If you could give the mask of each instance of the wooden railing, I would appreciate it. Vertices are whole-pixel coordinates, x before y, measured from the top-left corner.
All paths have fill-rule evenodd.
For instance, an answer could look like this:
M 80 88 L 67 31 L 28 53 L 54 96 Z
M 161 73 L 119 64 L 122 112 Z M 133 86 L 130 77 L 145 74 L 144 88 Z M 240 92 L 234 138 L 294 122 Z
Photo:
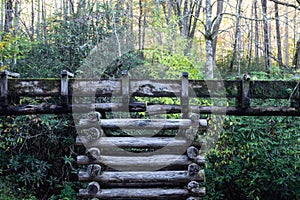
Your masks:
M 248 115 L 282 115 L 287 116 L 300 115 L 299 106 L 300 108 L 299 82 L 295 81 L 262 81 L 240 80 L 188 80 L 188 76 L 183 76 L 182 80 L 145 80 L 129 79 L 125 72 L 122 79 L 109 80 L 83 79 L 67 78 L 73 74 L 63 71 L 61 79 L 27 79 L 15 78 L 18 74 L 13 74 L 6 72 L 1 72 L 1 86 L 0 109 L 0 115 L 11 115 L 32 114 L 45 113 L 43 114 L 60 113 L 83 112 L 95 110 L 100 112 L 104 112 L 114 110 L 122 110 L 125 102 L 129 111 L 139 112 L 158 113 L 163 110 L 164 113 L 182 113 L 183 109 L 188 109 L 192 112 L 206 114 Z M 129 102 L 130 97 L 178 97 L 181 101 L 181 105 L 163 105 L 140 102 Z M 210 106 L 189 104 L 189 98 L 212 98 L 235 99 L 236 104 L 227 106 Z M 105 97 L 118 96 L 122 97 L 122 101 L 115 103 L 72 104 L 71 98 L 80 97 Z M 17 100 L 22 97 L 60 97 L 60 103 L 51 105 L 46 103 L 36 104 L 20 105 Z M 256 99 L 284 99 L 289 101 L 289 105 L 265 106 L 255 105 L 253 107 L 251 101 Z M 12 75 L 14 78 L 7 78 Z

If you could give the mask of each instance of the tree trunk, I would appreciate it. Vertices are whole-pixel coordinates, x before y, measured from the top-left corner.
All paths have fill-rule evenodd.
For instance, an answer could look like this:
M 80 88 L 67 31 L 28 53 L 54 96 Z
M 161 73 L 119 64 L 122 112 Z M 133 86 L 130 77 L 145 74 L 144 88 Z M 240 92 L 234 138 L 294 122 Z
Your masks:
M 33 40 L 35 32 L 35 25 L 34 27 L 35 19 L 35 12 L 34 8 L 35 10 L 34 5 L 34 0 L 32 0 L 31 3 L 31 40 Z
M 12 27 L 13 17 L 13 4 L 12 0 L 6 0 L 5 5 L 5 17 L 4 32 L 8 33 L 8 31 L 9 33 Z
M 223 8 L 224 0 L 219 0 L 217 3 L 217 9 L 216 18 L 217 18 L 213 26 L 213 30 L 212 32 L 214 36 L 213 39 L 213 45 L 212 43 L 213 49 L 213 59 L 215 63 L 216 60 L 216 52 L 217 40 L 217 36 L 219 29 L 222 19 L 222 17 L 221 13 L 223 12 Z
M 298 70 L 300 67 L 300 39 L 297 41 L 295 53 L 293 60 L 293 65 L 294 65 L 296 70 Z
M 206 61 L 205 65 L 206 71 L 205 75 L 206 79 L 212 79 L 214 76 L 214 71 L 213 54 L 212 37 L 212 9 L 211 0 L 206 0 L 206 16 L 205 33 L 206 51 Z
M 269 38 L 269 30 L 268 26 L 267 11 L 267 1 L 265 0 L 260 1 L 262 2 L 263 21 L 264 31 L 264 51 L 265 69 L 266 73 L 269 74 L 270 72 L 270 57 Z
M 276 3 L 274 4 L 275 8 L 275 13 L 276 27 L 276 31 L 277 47 L 277 57 L 279 66 L 282 71 L 283 67 L 282 54 L 281 44 L 281 40 L 280 27 L 279 16 L 278 3 Z
M 250 30 L 248 34 L 248 38 L 251 40 L 248 42 L 248 49 L 247 64 L 247 70 L 249 73 L 252 59 L 253 45 L 253 20 L 251 20 L 250 25 Z M 252 4 L 251 12 L 251 16 L 253 19 L 254 13 L 254 4 Z
M 230 64 L 230 71 L 232 74 L 233 70 L 234 63 L 236 59 L 237 53 L 239 54 L 239 50 L 241 49 L 236 47 L 239 47 L 240 43 L 240 18 L 241 10 L 242 0 L 239 0 L 237 6 L 238 12 L 237 10 L 236 25 L 236 30 L 235 35 L 233 49 L 233 53 L 231 54 L 233 54 Z M 238 75 L 240 75 L 240 68 L 238 68 L 239 70 Z M 238 53 L 237 50 L 238 49 Z
M 285 65 L 287 69 L 289 66 L 289 8 L 290 7 L 286 6 L 285 22 Z M 289 1 L 287 0 L 287 4 Z
M 255 58 L 256 68 L 260 67 L 259 66 L 259 24 L 258 19 L 257 4 L 257 0 L 255 0 L 254 3 L 254 10 L 255 26 L 255 37 L 254 41 L 255 45 Z

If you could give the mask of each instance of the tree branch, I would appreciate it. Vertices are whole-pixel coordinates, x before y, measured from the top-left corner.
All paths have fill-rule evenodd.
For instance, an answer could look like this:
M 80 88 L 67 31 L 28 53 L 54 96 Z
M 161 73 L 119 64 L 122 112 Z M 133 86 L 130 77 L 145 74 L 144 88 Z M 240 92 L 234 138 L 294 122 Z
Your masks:
M 296 0 L 299 4 L 298 6 L 293 4 L 288 4 L 290 3 L 283 2 L 276 0 L 268 0 L 271 1 L 280 5 L 282 5 L 295 8 L 295 9 L 300 10 L 300 4 L 300 0 Z

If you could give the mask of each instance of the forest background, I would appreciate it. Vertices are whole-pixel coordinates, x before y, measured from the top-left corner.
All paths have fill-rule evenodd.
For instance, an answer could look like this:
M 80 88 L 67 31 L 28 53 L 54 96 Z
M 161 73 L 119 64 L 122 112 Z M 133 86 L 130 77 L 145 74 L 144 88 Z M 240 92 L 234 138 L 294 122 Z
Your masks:
M 231 1 L 221 0 L 217 1 L 205 0 L 102 0 L 1 0 L 0 25 L 0 53 L 1 69 L 20 73 L 23 78 L 48 78 L 59 77 L 61 70 L 66 69 L 76 74 L 87 73 L 81 69 L 87 58 L 100 46 L 105 48 L 104 42 L 112 38 L 114 42 L 113 55 L 102 55 L 112 60 L 100 75 L 106 78 L 118 78 L 123 70 L 139 70 L 153 78 L 177 78 L 182 71 L 189 72 L 191 79 L 210 79 L 214 78 L 235 79 L 248 71 L 252 80 L 267 79 L 297 80 L 300 60 L 300 0 L 279 1 L 275 0 Z M 298 117 L 241 117 L 227 116 L 222 129 L 219 138 L 217 145 L 207 153 L 206 180 L 207 194 L 206 199 L 299 199 L 300 177 L 299 173 L 300 159 L 300 133 L 299 128 L 300 122 Z M 75 160 L 77 150 L 74 146 L 75 130 L 71 115 L 28 115 L 20 116 L 0 117 L 0 199 L 76 199 L 76 191 L 83 186 L 76 181 L 77 168 Z M 253 102 L 259 105 L 276 105 L 280 101 L 271 100 Z M 22 103 L 39 103 L 29 99 L 21 99 Z M 90 73 L 94 75 L 100 72 L 91 70 Z

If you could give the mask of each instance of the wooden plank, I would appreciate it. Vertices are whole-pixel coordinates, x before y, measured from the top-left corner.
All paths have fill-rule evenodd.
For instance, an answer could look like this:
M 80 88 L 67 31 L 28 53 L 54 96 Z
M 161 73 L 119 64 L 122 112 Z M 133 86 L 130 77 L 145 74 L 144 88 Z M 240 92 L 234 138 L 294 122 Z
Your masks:
M 298 82 L 294 81 L 250 81 L 249 97 L 252 98 L 260 98 L 265 99 L 269 98 L 280 99 L 289 99 L 292 92 L 297 85 Z
M 235 98 L 239 96 L 239 92 L 241 85 L 241 81 L 237 81 L 217 80 L 191 80 L 189 81 L 190 89 L 190 97 L 202 97 L 211 98 L 209 97 L 218 98 Z
M 60 96 L 60 79 L 8 79 L 8 95 L 13 96 Z M 198 97 L 207 98 L 211 97 L 220 98 L 224 97 L 229 98 L 238 98 L 241 88 L 241 80 L 230 81 L 226 80 L 189 80 L 190 89 L 189 94 L 190 97 Z M 78 96 L 121 96 L 121 80 L 103 80 L 75 79 L 69 78 L 69 95 Z M 134 96 L 161 97 L 170 97 L 175 96 L 180 97 L 181 85 L 180 80 L 130 80 L 130 88 L 129 95 Z M 295 81 L 250 81 L 249 96 L 251 98 L 265 98 L 288 99 L 290 96 L 291 92 L 298 83 Z
M 148 198 L 152 199 L 163 198 L 175 199 L 178 197 L 182 198 L 183 197 L 187 198 L 187 197 L 191 196 L 191 194 L 194 196 L 204 196 L 205 194 L 205 188 L 201 188 L 201 189 L 198 194 L 193 194 L 186 189 L 170 189 L 148 188 L 143 189 L 125 188 L 117 188 L 115 189 L 102 189 L 97 193 L 93 195 L 94 194 L 89 194 L 87 190 L 83 189 L 79 190 L 79 197 L 88 198 L 93 198 L 93 197 L 101 199 L 127 198 L 131 199 L 138 198 Z
M 77 79 L 70 79 L 70 89 L 69 94 L 71 94 L 74 96 L 92 96 L 96 97 L 105 96 L 121 96 L 121 81 L 119 80 L 97 80 Z
M 134 96 L 156 97 L 180 97 L 181 86 L 181 82 L 177 80 L 136 80 L 132 79 L 130 83 L 130 93 Z
M 226 115 L 249 116 L 300 116 L 300 111 L 296 108 L 284 106 L 265 106 L 263 107 L 257 106 L 246 108 L 231 107 L 213 106 L 191 106 L 191 111 L 195 113 L 204 114 Z M 169 114 L 180 113 L 181 111 L 181 107 L 177 105 L 148 105 L 147 108 L 146 112 L 151 115 L 160 114 Z
M 6 116 L 9 115 L 18 115 L 41 114 L 56 114 L 79 113 L 85 113 L 91 111 L 95 111 L 102 112 L 100 111 L 109 112 L 113 107 L 115 112 L 119 111 L 122 112 L 122 104 L 108 103 L 104 103 L 102 104 L 81 104 L 65 106 L 50 104 L 28 105 L 20 105 L 14 106 L 0 107 L 0 115 Z M 234 107 L 203 106 L 191 106 L 191 111 L 196 113 L 203 114 L 227 115 L 246 116 L 300 116 L 300 110 L 296 108 L 284 106 L 276 106 L 260 107 L 258 106 L 246 108 L 246 109 Z M 160 114 L 172 114 L 181 112 L 181 107 L 177 105 L 149 105 L 146 112 L 151 115 Z M 129 112 L 143 112 L 147 109 L 145 103 L 134 103 L 129 105 Z M 116 110 L 115 108 L 121 108 Z
M 124 148 L 162 148 L 167 146 L 170 147 L 178 147 L 185 146 L 189 145 L 188 142 L 182 139 L 169 138 L 163 137 L 102 137 L 96 141 L 90 142 L 83 137 L 77 137 L 76 141 L 76 145 L 84 145 L 87 147 L 92 147 L 111 148 L 115 147 Z
M 13 96 L 26 96 L 30 97 L 43 96 L 59 96 L 61 91 L 60 92 L 61 86 L 61 80 L 59 79 L 9 79 L 8 84 L 8 95 Z
M 78 127 L 82 129 L 84 128 L 88 128 L 96 126 L 99 127 L 99 126 L 104 129 L 158 129 L 170 129 L 174 130 L 179 129 L 183 129 L 187 128 L 192 125 L 192 123 L 190 119 L 140 119 L 105 119 L 101 120 L 100 124 L 98 123 L 93 123 L 89 120 L 85 119 L 81 119 Z M 203 128 L 207 127 L 207 120 L 203 119 L 199 119 L 199 128 L 203 127 Z
M 102 185 L 106 187 L 132 187 L 137 186 L 135 187 L 148 186 L 165 186 L 186 185 L 190 180 L 200 181 L 204 181 L 204 170 L 202 170 L 197 175 L 190 176 L 188 171 L 140 171 L 132 172 L 134 171 L 110 172 L 105 171 L 101 174 L 97 176 L 91 177 L 87 172 L 81 171 L 79 172 L 78 177 L 79 181 L 90 182 L 95 181 Z
M 82 155 L 77 157 L 77 162 L 79 165 L 100 164 L 106 165 L 111 167 L 122 168 L 126 169 L 129 171 L 133 171 L 137 170 L 139 171 L 143 171 L 148 168 L 156 168 L 168 166 L 186 166 L 192 163 L 195 163 L 199 165 L 205 165 L 205 159 L 203 156 L 199 156 L 194 160 L 189 159 L 186 155 L 164 155 L 142 156 L 138 156 L 138 153 L 135 157 L 129 156 L 130 157 L 122 156 L 97 156 L 96 159 L 92 160 L 87 157 Z

